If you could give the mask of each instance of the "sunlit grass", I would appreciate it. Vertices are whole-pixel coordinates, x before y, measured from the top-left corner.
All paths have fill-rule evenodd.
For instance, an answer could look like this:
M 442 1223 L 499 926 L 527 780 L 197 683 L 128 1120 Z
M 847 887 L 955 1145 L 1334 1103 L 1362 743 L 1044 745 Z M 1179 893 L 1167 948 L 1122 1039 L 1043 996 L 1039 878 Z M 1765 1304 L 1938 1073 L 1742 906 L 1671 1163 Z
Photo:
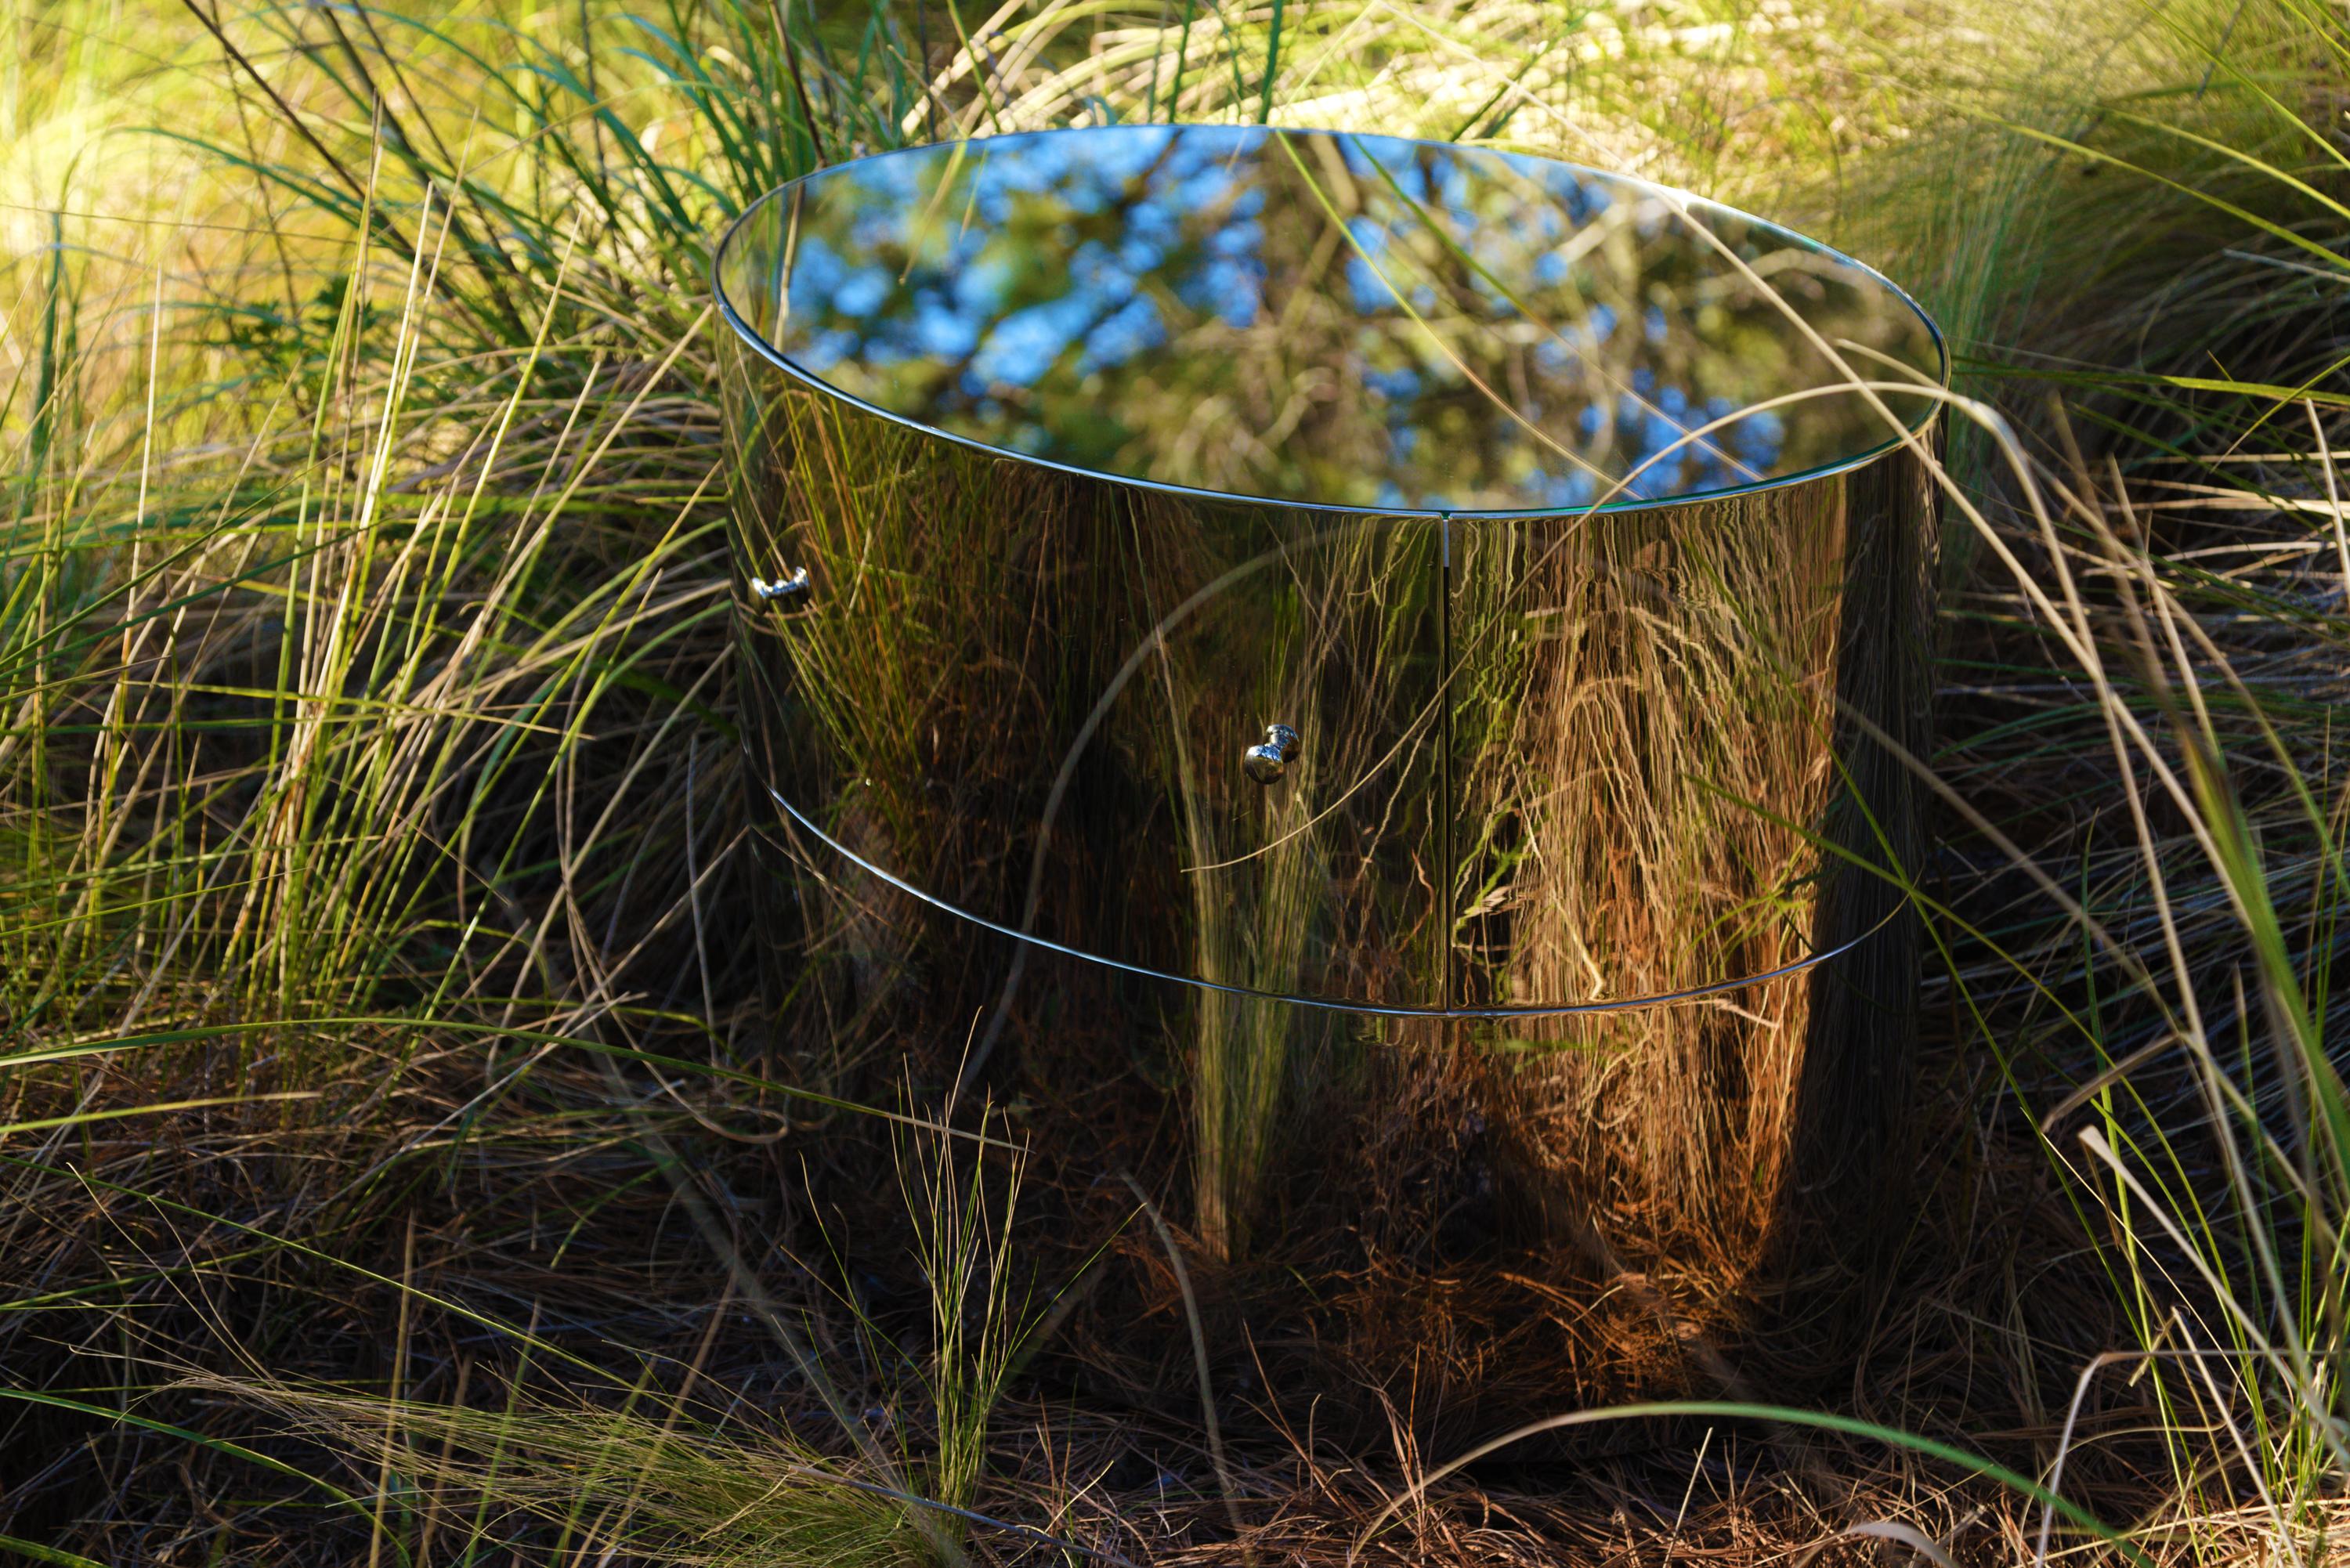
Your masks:
M 2137 1341 L 2067 1371 L 2137 1382 L 2158 1411 L 2168 1484 L 2109 1518 L 2153 1555 L 2308 1557 L 2339 1504 L 2349 1115 L 2338 1061 L 2343 383 L 2334 292 L 2347 271 L 2338 15 L 2301 0 L 2120 8 L 1596 7 L 1329 1 L 448 13 L 16 7 L 0 53 L 0 1370 L 18 1404 L 90 1424 L 18 1428 L 8 1451 L 34 1456 L 116 1424 L 124 1464 L 256 1466 L 287 1487 L 224 1554 L 267 1555 L 310 1528 L 375 1560 L 863 1562 L 952 1556 L 965 1537 L 909 1492 L 1128 1551 L 1152 1527 L 1111 1521 L 1084 1473 L 993 1473 L 1024 1317 L 1005 1189 L 940 1152 L 904 1160 L 933 1294 L 920 1327 L 869 1321 L 858 1333 L 926 1345 L 920 1376 L 868 1376 L 846 1330 L 809 1339 L 867 1438 L 823 1401 L 754 1434 L 691 1361 L 691 1376 L 629 1352 L 632 1334 L 715 1334 L 647 1296 L 728 1303 L 785 1180 L 748 1193 L 711 1163 L 681 1172 L 666 1140 L 797 1137 L 852 1064 L 775 1049 L 725 935 L 753 876 L 736 750 L 725 716 L 719 425 L 703 267 L 716 226 L 777 180 L 849 153 L 972 131 L 1110 118 L 1258 119 L 1497 141 L 1688 185 L 1809 224 L 1917 285 L 1953 330 L 1963 386 L 2002 396 L 2033 459 L 2007 462 L 1992 426 L 1960 423 L 1953 461 L 1981 524 L 1954 524 L 1945 784 L 2029 854 L 2047 884 L 2006 877 L 2004 853 L 1972 860 L 1944 922 L 1956 1012 L 2043 1137 L 2064 1197 L 2082 1215 Z M 1223 1128 L 1195 1201 L 1209 1251 L 1244 1232 L 1278 1100 L 1262 1040 L 1198 1040 L 1200 1120 Z M 317 1313 L 349 1309 L 371 1355 L 353 1351 L 276 1408 L 298 1408 L 342 1460 L 323 1525 L 296 1521 L 299 1480 L 264 1436 L 189 1397 L 188 1368 L 292 1388 Z M 405 1272 L 423 1254 L 404 1226 L 461 1214 L 481 1268 L 451 1238 L 423 1237 L 436 1266 L 497 1304 L 501 1361 L 407 1334 L 457 1291 Z M 629 1364 L 596 1413 L 550 1401 L 534 1314 L 588 1325 L 566 1352 Z M 128 1560 L 141 1504 L 99 1497 L 41 1516 L 59 1560 Z M 701 1194 L 712 1227 L 660 1251 L 670 1207 Z M 49 1324 L 71 1320 L 75 1394 L 53 1383 Z M 2040 1391 L 2039 1414 L 2068 1432 L 2070 1386 Z

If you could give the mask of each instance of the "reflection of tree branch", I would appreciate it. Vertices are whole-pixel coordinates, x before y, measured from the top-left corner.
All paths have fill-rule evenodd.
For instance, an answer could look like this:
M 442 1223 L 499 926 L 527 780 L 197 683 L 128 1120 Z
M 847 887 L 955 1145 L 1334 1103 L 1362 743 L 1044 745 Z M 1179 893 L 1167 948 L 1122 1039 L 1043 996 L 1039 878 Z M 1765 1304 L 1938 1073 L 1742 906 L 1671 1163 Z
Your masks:
M 1125 182 L 1119 196 L 1107 206 L 1103 216 L 1124 218 L 1147 198 L 1156 198 L 1155 181 L 1177 149 L 1180 136 L 1169 136 L 1162 150 L 1135 175 Z M 954 359 L 942 363 L 940 387 L 957 388 L 994 334 L 1010 317 L 1052 299 L 1025 299 L 1006 308 L 976 329 L 971 348 Z M 899 271 L 890 295 L 869 317 L 885 324 L 895 315 L 889 307 L 900 301 L 918 305 L 913 286 L 909 282 L 911 267 Z M 1089 324 L 1072 342 L 1081 342 L 1128 302 L 1121 299 Z M 859 334 L 855 340 L 860 352 L 873 345 L 874 334 Z M 984 168 L 983 161 L 974 174 Z
M 1419 202 L 1403 190 L 1386 165 L 1364 154 L 1393 195 L 1419 219 L 1425 231 L 1435 235 L 1439 244 L 1490 286 L 1524 318 L 1543 326 L 1553 340 L 1570 349 L 1574 347 L 1564 335 L 1527 309 L 1510 287 L 1451 236 L 1430 217 Z M 1630 396 L 1643 410 L 1662 419 L 1687 436 L 1690 429 L 1639 393 L 1627 379 L 1614 389 L 1619 396 Z M 1750 481 L 1762 477 L 1759 473 L 1727 452 L 1710 448 L 1725 463 L 1742 472 Z M 1620 223 L 1602 229 L 1589 249 L 1621 233 Z M 1423 171 L 1433 170 L 1434 150 L 1422 151 Z M 1571 268 L 1575 254 L 1572 246 L 1562 255 Z M 1644 275 L 1636 268 L 1628 273 L 1619 268 L 1617 275 Z M 1429 269 L 1431 279 L 1451 285 Z M 1423 178 L 1433 187 L 1433 175 L 1423 171 Z M 1627 324 L 1619 314 L 1618 327 Z M 1584 233 L 1600 227 L 1590 223 Z M 1459 293 L 1475 291 L 1455 289 L 1456 302 Z
M 1790 270 L 1812 285 L 1815 317 L 1868 311 L 1867 284 L 1816 272 L 1794 238 L 1728 278 L 1637 189 L 1595 213 L 1606 176 L 1522 182 L 1505 165 L 1341 137 L 1355 179 L 1302 155 L 1336 156 L 1328 139 L 1270 132 L 1273 141 L 1200 130 L 1135 144 L 1130 173 L 1081 148 L 1019 142 L 968 160 L 924 164 L 901 204 L 855 183 L 831 200 L 826 227 L 870 311 L 812 301 L 793 336 L 841 367 L 841 389 L 991 448 L 1129 479 L 1327 504 L 1509 513 L 1580 510 L 1596 490 L 1600 504 L 1652 504 L 1743 488 L 1806 464 L 1799 451 L 1843 452 L 1857 433 L 1841 413 L 1739 441 L 1708 440 L 1717 408 L 1750 407 L 1810 372 L 1799 343 L 1755 316 L 1744 293 L 1765 271 Z M 1781 232 L 1729 216 L 1711 245 L 1777 244 Z M 939 225 L 901 212 L 961 207 L 941 253 Z M 1863 333 L 1895 341 L 1877 317 Z

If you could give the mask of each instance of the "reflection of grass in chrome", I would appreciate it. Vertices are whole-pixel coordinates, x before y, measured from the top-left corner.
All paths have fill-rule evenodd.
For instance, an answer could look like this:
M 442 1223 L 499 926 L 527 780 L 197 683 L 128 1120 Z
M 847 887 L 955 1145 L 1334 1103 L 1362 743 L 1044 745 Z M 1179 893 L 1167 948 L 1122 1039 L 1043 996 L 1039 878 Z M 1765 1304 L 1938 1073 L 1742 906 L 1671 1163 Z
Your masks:
M 1813 946 L 1815 857 L 1804 831 L 1826 808 L 1834 778 L 1825 753 L 1845 567 L 1843 498 L 1834 483 L 1690 510 L 1466 529 L 1457 598 L 1466 731 L 1458 738 L 1464 826 L 1482 837 L 1462 856 L 1458 950 L 1477 991 L 1497 1003 L 1538 998 L 1595 1001 L 1666 992 L 1795 962 Z M 1807 1044 L 1809 981 L 1799 980 L 1701 1004 L 1495 1030 L 1514 1044 L 1498 1085 L 1529 1137 L 1520 1152 L 1559 1203 L 1599 1226 L 1619 1256 L 1661 1260 L 1704 1238 L 1704 1256 L 1754 1263 L 1776 1213 Z M 1737 807 L 1740 800 L 1769 802 L 1782 821 Z
M 1263 684 L 1244 700 L 1300 731 L 1305 752 L 1287 779 L 1265 790 L 1231 786 L 1232 756 L 1187 748 L 1180 784 L 1200 975 L 1274 993 L 1366 995 L 1367 978 L 1340 967 L 1357 957 L 1336 927 L 1349 919 L 1348 890 L 1376 877 L 1367 847 L 1324 828 L 1336 800 L 1367 790 L 1386 805 L 1388 819 L 1407 840 L 1399 817 L 1430 810 L 1425 741 L 1411 739 L 1436 624 L 1434 529 L 1373 522 L 1323 531 L 1310 545 L 1289 552 L 1279 575 L 1288 582 L 1260 622 L 1265 643 L 1245 664 Z M 1223 995 L 1198 1004 L 1191 1093 L 1195 1205 L 1202 1241 L 1221 1258 L 1243 1256 L 1270 1175 L 1275 1132 L 1286 1099 L 1313 1092 L 1334 1030 L 1328 1014 L 1253 998 Z M 1178 733 L 1205 716 L 1229 717 L 1232 695 L 1180 685 L 1196 673 L 1167 670 L 1170 717 Z M 1189 771 L 1204 765 L 1227 775 L 1211 783 Z M 1347 696 L 1325 705 L 1331 686 L 1345 686 Z
M 2339 18 L 2310 2 L 1869 8 L 1846 16 L 1479 1 L 1442 9 L 1365 0 L 1135 7 L 1040 2 L 978 29 L 972 10 L 22 9 L 0 65 L 0 1550 L 42 1561 L 951 1561 L 962 1543 L 1336 1560 L 1381 1512 L 1375 1490 L 1410 1496 L 1399 1551 L 1435 1563 L 1607 1550 L 1792 1557 L 1849 1518 L 1966 1555 L 1966 1521 L 2038 1544 L 2043 1515 L 1880 1428 L 1854 1428 L 1799 1455 L 1851 1483 L 1830 1527 L 1770 1480 L 1798 1459 L 1776 1383 L 1895 1424 L 1989 1436 L 2007 1471 L 2136 1522 L 2133 1542 L 2168 1561 L 2310 1560 L 2339 1527 L 2349 1114 L 2340 1075 Z M 1707 1376 L 1706 1308 L 1734 1272 L 1693 1249 L 1596 1282 L 1473 1219 L 1478 1135 L 1409 1125 L 1349 1168 L 1311 1086 L 1321 1024 L 1252 1021 L 1174 1051 L 1109 1029 L 1103 993 L 1036 989 L 1060 1074 L 991 1135 L 1031 1140 L 1034 1227 L 1013 1252 L 1079 1281 L 1006 1375 L 1019 1417 L 927 1468 L 954 1420 L 908 1369 L 941 1325 L 870 1117 L 806 1098 L 951 1071 L 969 1021 L 915 1034 L 920 967 L 942 956 L 889 899 L 797 899 L 751 871 L 729 682 L 704 238 L 728 200 L 905 138 L 1087 119 L 1253 118 L 1499 139 L 1668 177 L 1828 236 L 1920 286 L 2062 481 L 2026 485 L 1958 418 L 1945 748 L 1926 763 L 1947 815 L 1919 888 L 1944 948 L 1926 1048 L 1938 1139 L 1869 1354 L 1838 1360 L 1797 1303 L 1774 1338 L 1731 1347 L 1755 1395 L 1572 1473 L 1532 1447 L 1472 1489 L 1411 1485 L 1515 1422 L 1619 1386 L 1627 1365 Z M 1661 702 L 1662 736 L 1628 734 L 1632 706 L 1500 715 L 1454 751 L 1542 833 L 1513 832 L 1461 867 L 1564 933 L 1583 915 L 1555 898 L 1554 839 L 1601 853 L 1540 793 L 1531 760 L 1565 768 L 1617 747 L 1712 791 L 1643 810 L 1588 797 L 1636 856 L 1620 905 L 1572 929 L 1598 961 L 1676 962 L 1658 878 L 1711 877 L 1724 892 L 1705 942 L 1723 951 L 1782 940 L 1813 826 L 1752 794 L 1788 787 L 1790 758 L 1724 748 Z M 956 622 L 1017 627 L 995 563 L 1026 530 L 1075 525 L 969 470 L 916 480 L 889 443 L 810 422 L 834 510 L 777 516 L 840 534 L 871 529 L 937 569 L 935 583 L 866 565 L 870 624 L 804 639 L 811 675 L 874 693 L 868 711 L 813 691 L 809 720 L 876 772 L 921 763 Z M 1722 1011 L 1536 1033 L 1513 1081 L 1530 1104 L 1590 1114 L 1500 1130 L 1683 1198 L 1752 1129 L 1658 1069 L 1764 1030 Z M 1135 1103 L 1191 1106 L 1213 1148 L 1187 1240 L 1215 1231 L 1242 1263 L 1177 1292 L 1107 1168 L 1181 1158 Z M 835 825 L 845 838 L 978 878 L 985 849 L 918 837 L 904 799 L 867 798 Z M 1724 655 L 1606 606 L 1638 633 L 1612 674 L 1668 694 Z M 1291 1233 L 1311 1183 L 1396 1199 L 1363 1235 Z M 1320 936 L 1304 919 L 1234 939 L 1236 972 L 1310 972 Z M 982 1521 L 951 1534 L 910 1528 L 916 1505 L 860 1487 L 962 1492 L 1041 1542 Z M 1197 1322 L 1232 1464 L 1216 1481 L 1187 1366 Z M 1265 867 L 1273 910 L 1325 874 L 1302 841 Z M 798 930 L 820 961 L 794 964 L 779 1009 L 750 971 Z M 315 1425 L 257 1423 L 249 1400 L 290 1386 Z M 1398 1079 L 1444 1109 L 1495 1110 L 1458 1083 Z M 1740 1241 L 1745 1192 L 1690 1199 Z M 1499 563 L 1464 602 L 1505 627 Z M 1595 1509 L 1590 1486 L 1667 1505 Z

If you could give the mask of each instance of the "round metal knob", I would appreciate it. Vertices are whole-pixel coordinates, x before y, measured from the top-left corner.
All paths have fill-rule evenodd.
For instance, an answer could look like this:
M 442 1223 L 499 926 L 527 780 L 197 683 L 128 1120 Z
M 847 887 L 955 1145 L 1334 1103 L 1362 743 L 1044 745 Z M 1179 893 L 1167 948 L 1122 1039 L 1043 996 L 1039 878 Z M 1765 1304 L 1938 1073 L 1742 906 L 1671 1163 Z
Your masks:
M 1284 777 L 1298 753 L 1300 738 L 1295 728 L 1275 722 L 1267 726 L 1265 742 L 1248 748 L 1243 756 L 1243 767 L 1249 777 L 1261 785 L 1269 785 Z
M 799 596 L 808 589 L 811 579 L 808 568 L 803 566 L 789 576 L 773 582 L 769 582 L 754 576 L 749 582 L 750 590 L 757 599 L 766 602 Z

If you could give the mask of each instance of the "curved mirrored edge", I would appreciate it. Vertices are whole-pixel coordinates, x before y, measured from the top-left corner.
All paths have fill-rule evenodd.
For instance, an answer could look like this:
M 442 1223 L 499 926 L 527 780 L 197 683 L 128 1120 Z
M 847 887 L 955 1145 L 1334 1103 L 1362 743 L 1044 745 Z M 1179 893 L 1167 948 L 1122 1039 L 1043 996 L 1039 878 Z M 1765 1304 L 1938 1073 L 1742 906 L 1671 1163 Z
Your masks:
M 1839 945 L 1812 953 L 1791 965 L 1681 991 L 1607 1002 L 1461 1008 L 1423 1008 L 1266 991 L 1173 973 L 1091 952 L 1027 933 L 973 913 L 933 895 L 860 857 L 820 827 L 764 780 L 760 786 L 793 823 L 852 865 L 925 905 L 1019 943 L 1132 975 L 1199 990 L 1365 1016 L 1468 1021 L 1586 1016 L 1638 1012 L 1727 994 L 1799 974 L 1856 949 L 1890 924 L 1908 906 L 1900 900 L 1876 923 Z M 755 769 L 755 755 L 745 754 Z
M 777 186 L 754 201 L 723 230 L 712 249 L 708 279 L 713 299 L 727 327 L 761 358 L 812 389 L 846 405 L 910 430 L 986 455 L 1107 483 L 1211 502 L 1355 515 L 1480 520 L 1562 519 L 1639 511 L 1660 511 L 1754 495 L 1854 472 L 1927 435 L 1939 418 L 1940 403 L 1934 400 L 1914 423 L 1873 447 L 1830 463 L 1745 485 L 1648 499 L 1631 498 L 1581 508 L 1493 510 L 1380 507 L 1245 494 L 1180 485 L 1063 463 L 987 443 L 912 420 L 847 393 L 777 350 L 738 312 L 723 282 L 723 269 L 734 239 L 764 208 L 809 181 L 854 166 L 899 155 L 913 149 L 895 149 L 827 166 Z M 1937 390 L 1950 388 L 1952 366 L 1948 341 L 1939 324 L 1908 292 L 1867 264 L 1786 226 L 1678 188 L 1556 160 L 1544 160 L 1588 175 L 1753 225 L 1834 262 L 1852 267 L 1887 290 L 1915 314 L 1932 337 L 1938 361 Z M 1304 127 L 1277 127 L 1272 131 L 1351 137 L 1416 147 L 1451 148 L 1430 140 Z M 1087 133 L 1087 128 L 1066 127 L 965 140 L 961 145 Z

